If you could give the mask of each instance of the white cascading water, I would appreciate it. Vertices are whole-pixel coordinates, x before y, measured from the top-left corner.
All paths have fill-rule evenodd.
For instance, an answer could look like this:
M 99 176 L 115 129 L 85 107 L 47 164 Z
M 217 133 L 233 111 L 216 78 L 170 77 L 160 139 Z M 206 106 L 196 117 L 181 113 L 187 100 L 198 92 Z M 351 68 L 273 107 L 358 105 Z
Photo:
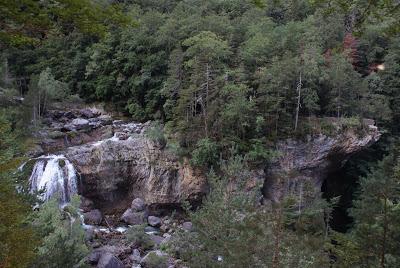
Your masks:
M 56 194 L 59 194 L 60 202 L 62 204 L 68 203 L 73 195 L 77 193 L 77 175 L 74 166 L 62 155 L 50 155 L 48 156 L 44 156 L 37 158 L 29 180 L 31 192 L 44 191 L 40 198 L 44 201 L 47 201 Z

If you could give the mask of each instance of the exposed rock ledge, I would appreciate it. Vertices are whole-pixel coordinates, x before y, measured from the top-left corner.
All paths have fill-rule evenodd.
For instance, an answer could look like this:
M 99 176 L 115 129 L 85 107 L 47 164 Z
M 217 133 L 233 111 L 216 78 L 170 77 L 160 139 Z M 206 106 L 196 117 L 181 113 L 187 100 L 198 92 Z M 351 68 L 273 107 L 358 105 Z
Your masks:
M 81 178 L 79 189 L 82 195 L 93 200 L 99 208 L 107 208 L 125 210 L 133 198 L 141 197 L 148 206 L 158 206 L 179 205 L 184 200 L 195 202 L 199 201 L 207 192 L 207 181 L 203 174 L 189 165 L 188 161 L 181 162 L 169 151 L 158 146 L 147 138 L 144 132 L 148 124 L 125 123 L 120 120 L 112 121 L 110 117 L 97 112 L 89 112 L 64 112 L 52 113 L 48 120 L 49 132 L 59 131 L 61 137 L 42 139 L 42 148 L 64 150 L 63 155 L 73 163 Z M 378 140 L 381 135 L 372 120 L 365 120 L 363 131 L 358 131 L 350 128 L 346 130 L 342 129 L 332 137 L 321 134 L 310 137 L 304 141 L 290 139 L 277 143 L 277 150 L 280 156 L 265 170 L 258 170 L 254 172 L 255 178 L 264 182 L 263 191 L 265 198 L 275 201 L 279 200 L 281 196 L 291 192 L 299 192 L 307 181 L 319 191 L 323 181 L 331 170 L 339 168 L 346 162 L 351 155 L 369 146 Z
M 329 172 L 342 167 L 349 158 L 354 154 L 368 147 L 380 139 L 381 134 L 378 129 L 374 124 L 374 121 L 365 119 L 363 122 L 363 130 L 351 128 L 346 129 L 340 128 L 335 136 L 328 136 L 322 134 L 310 137 L 306 141 L 294 140 L 290 139 L 277 143 L 277 149 L 279 156 L 267 169 L 264 183 L 263 192 L 265 198 L 276 202 L 289 193 L 297 194 L 304 189 L 305 182 L 314 187 L 315 192 L 319 192 L 323 182 Z

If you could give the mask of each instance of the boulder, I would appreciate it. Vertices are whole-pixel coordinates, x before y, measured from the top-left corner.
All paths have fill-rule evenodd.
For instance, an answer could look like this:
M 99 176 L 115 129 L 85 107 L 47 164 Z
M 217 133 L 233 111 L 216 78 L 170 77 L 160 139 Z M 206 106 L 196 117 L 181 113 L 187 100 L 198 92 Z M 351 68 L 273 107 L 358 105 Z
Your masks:
M 103 217 L 101 211 L 97 209 L 93 209 L 95 210 L 92 210 L 83 214 L 84 216 L 84 220 L 86 224 L 88 224 L 99 225 L 102 221 Z
M 157 227 L 159 227 L 161 224 L 161 219 L 159 217 L 153 216 L 149 216 L 148 218 L 148 222 L 150 226 Z
M 141 259 L 140 252 L 138 249 L 134 249 L 132 253 L 129 257 L 130 260 L 135 263 L 140 263 Z
M 126 223 L 132 225 L 139 225 L 144 223 L 145 219 L 145 213 L 143 212 L 135 212 L 130 208 L 126 210 L 121 217 L 121 220 Z
M 143 200 L 139 198 L 135 198 L 132 202 L 131 206 L 132 210 L 136 211 L 137 212 L 143 211 L 145 208 L 145 204 Z
M 152 241 L 153 241 L 156 246 L 159 246 L 165 239 L 164 237 L 157 235 L 152 234 L 150 235 L 149 236 Z
M 88 255 L 87 259 L 90 264 L 97 264 L 99 260 L 102 255 L 103 254 L 99 251 L 95 251 L 97 250 L 93 251 Z
M 79 118 L 75 118 L 77 119 L 73 119 L 71 123 L 75 128 L 77 130 L 83 129 L 84 128 L 88 126 L 89 125 L 89 121 L 87 119 Z
M 107 253 L 102 254 L 98 262 L 97 267 L 98 268 L 125 268 L 124 264 L 116 257 L 110 253 L 109 252 L 105 252 Z

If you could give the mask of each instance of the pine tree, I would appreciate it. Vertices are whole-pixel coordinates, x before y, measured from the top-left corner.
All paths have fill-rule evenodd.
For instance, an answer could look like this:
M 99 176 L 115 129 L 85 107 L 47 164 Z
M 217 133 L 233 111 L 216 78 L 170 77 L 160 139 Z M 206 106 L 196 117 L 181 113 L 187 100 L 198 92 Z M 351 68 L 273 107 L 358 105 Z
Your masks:
M 15 134 L 5 116 L 6 110 L 0 110 L 0 134 L 1 138 L 0 143 L 0 216 L 0 267 L 8 268 L 19 267 L 28 267 L 31 263 L 35 256 L 35 249 L 38 239 L 33 229 L 28 221 L 31 211 L 30 204 L 16 191 L 15 176 L 15 170 L 21 162 L 19 155 L 21 148 Z
M 88 250 L 85 244 L 85 236 L 77 210 L 80 200 L 79 196 L 73 196 L 71 205 L 70 205 L 62 209 L 60 209 L 57 198 L 53 198 L 41 206 L 39 211 L 35 214 L 35 219 L 33 224 L 37 230 L 38 234 L 43 238 L 43 242 L 38 248 L 38 255 L 33 267 L 46 267 L 50 268 L 67 267 L 84 267 L 84 258 L 87 254 Z
M 398 224 L 400 217 L 400 165 L 397 151 L 393 152 L 378 164 L 378 166 L 365 177 L 360 179 L 360 192 L 358 198 L 354 202 L 354 206 L 351 210 L 351 215 L 354 219 L 354 225 L 349 234 L 345 236 L 339 236 L 338 257 L 338 267 L 397 267 L 400 260 L 400 246 L 398 242 L 400 238 L 399 234 L 400 228 Z M 352 257 L 347 256 L 352 251 Z
M 184 63 L 187 80 L 181 94 L 180 98 L 178 102 L 177 113 L 182 123 L 186 125 L 192 123 L 196 124 L 199 118 L 201 119 L 203 136 L 208 137 L 210 134 L 210 128 L 214 116 L 216 115 L 215 111 L 216 107 L 213 104 L 219 93 L 219 89 L 223 80 L 221 76 L 225 73 L 225 63 L 228 57 L 231 53 L 227 42 L 221 39 L 214 32 L 205 31 L 184 41 L 183 45 L 187 47 L 185 54 L 186 59 Z

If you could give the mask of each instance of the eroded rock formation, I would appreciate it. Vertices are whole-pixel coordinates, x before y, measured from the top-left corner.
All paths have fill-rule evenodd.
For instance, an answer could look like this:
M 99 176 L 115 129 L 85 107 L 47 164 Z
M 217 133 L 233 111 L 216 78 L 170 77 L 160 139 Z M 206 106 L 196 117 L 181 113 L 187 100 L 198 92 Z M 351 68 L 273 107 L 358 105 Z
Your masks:
M 307 140 L 299 140 L 289 139 L 284 141 L 278 142 L 277 146 L 278 156 L 269 166 L 265 171 L 265 181 L 263 189 L 263 193 L 266 198 L 273 201 L 279 201 L 284 196 L 288 194 L 300 194 L 309 186 L 313 187 L 317 194 L 321 189 L 322 183 L 330 171 L 341 168 L 348 159 L 354 154 L 366 148 L 374 143 L 380 138 L 381 134 L 372 120 L 364 120 L 362 124 L 361 128 L 349 128 L 333 124 L 336 129 L 335 135 L 329 135 L 321 134 L 307 137 Z

